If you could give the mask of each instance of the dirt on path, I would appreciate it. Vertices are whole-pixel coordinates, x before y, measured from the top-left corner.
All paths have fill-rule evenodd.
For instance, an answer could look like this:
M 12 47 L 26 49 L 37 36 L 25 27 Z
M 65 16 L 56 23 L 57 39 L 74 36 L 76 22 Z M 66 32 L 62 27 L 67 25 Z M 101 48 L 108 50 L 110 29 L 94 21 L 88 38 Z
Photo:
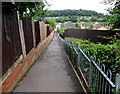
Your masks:
M 65 53 L 64 53 L 62 48 L 60 44 L 56 35 L 55 33 L 53 40 L 41 55 L 36 61 L 35 63 L 29 71 L 26 76 L 26 78 L 25 76 L 21 82 L 20 80 L 19 86 L 13 91 L 16 92 L 84 92 L 76 77 L 74 72 L 71 67 L 67 58 L 66 57 Z

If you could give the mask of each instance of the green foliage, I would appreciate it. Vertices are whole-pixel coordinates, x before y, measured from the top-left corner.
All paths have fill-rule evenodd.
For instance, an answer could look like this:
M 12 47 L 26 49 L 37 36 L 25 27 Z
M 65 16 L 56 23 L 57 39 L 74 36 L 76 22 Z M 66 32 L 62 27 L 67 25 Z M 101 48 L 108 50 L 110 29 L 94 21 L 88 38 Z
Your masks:
M 72 38 L 66 38 L 66 40 L 70 41 L 76 43 L 74 44 L 80 43 L 80 44 L 84 51 L 89 51 L 92 56 L 96 56 L 96 58 L 100 60 L 102 64 L 103 62 L 107 67 L 107 68 L 111 69 L 113 73 L 119 72 L 118 71 L 119 66 L 120 68 L 120 41 L 118 38 L 117 40 L 115 36 L 113 39 L 113 44 L 110 44 L 104 45 L 100 43 L 94 44 L 96 43 L 93 43 L 88 40 L 84 40 Z M 119 33 L 118 35 L 120 35 Z
M 107 16 L 106 18 L 109 25 L 112 26 L 112 29 L 120 29 L 120 1 L 116 1 L 116 3 L 115 3 L 113 8 L 112 9 L 108 9 L 108 10 L 111 15 Z
M 60 34 L 66 31 L 64 30 L 67 28 L 58 28 L 57 30 L 58 34 Z
M 43 16 L 46 12 L 47 11 L 42 9 L 46 6 L 45 5 L 42 0 L 39 1 L 41 2 L 13 2 L 15 3 L 9 2 L 4 2 L 2 3 L 2 7 L 5 12 L 10 12 L 15 10 L 19 11 L 20 15 L 20 17 L 30 17 L 39 16 Z
M 71 22 L 77 22 L 78 21 L 76 16 L 72 16 L 69 18 Z
M 56 21 L 57 22 L 63 23 L 69 21 L 77 23 L 80 22 L 106 22 L 102 19 L 94 18 L 95 17 L 91 18 L 79 18 L 75 16 L 71 16 L 67 17 L 62 17 L 54 18 Z
M 50 18 L 45 18 L 45 22 L 49 24 L 51 26 L 49 27 L 55 28 L 56 27 L 55 20 L 56 19 Z
M 68 16 L 98 16 L 98 13 L 94 11 L 88 10 L 83 10 L 81 9 L 77 10 L 73 10 L 67 9 L 65 10 L 59 10 L 49 11 L 51 12 L 47 15 L 45 16 L 50 17 L 55 17 Z
M 97 22 L 99 20 L 97 18 L 93 17 L 89 20 L 92 22 Z
M 91 29 L 95 26 L 92 24 L 90 24 L 88 28 L 85 29 Z
M 78 18 L 78 22 L 90 22 L 90 19 L 88 18 Z
M 59 17 L 61 18 L 56 18 L 56 22 L 59 22 L 64 23 L 66 20 L 66 18 L 61 17 L 63 18 Z
M 108 19 L 108 24 L 112 26 L 112 29 L 119 29 L 120 27 L 120 15 L 112 14 L 114 15 L 109 16 Z
M 10 43 L 13 41 L 11 40 L 9 32 L 6 32 L 6 40 Z
M 75 24 L 76 28 L 81 29 L 81 27 L 79 23 L 77 21 Z

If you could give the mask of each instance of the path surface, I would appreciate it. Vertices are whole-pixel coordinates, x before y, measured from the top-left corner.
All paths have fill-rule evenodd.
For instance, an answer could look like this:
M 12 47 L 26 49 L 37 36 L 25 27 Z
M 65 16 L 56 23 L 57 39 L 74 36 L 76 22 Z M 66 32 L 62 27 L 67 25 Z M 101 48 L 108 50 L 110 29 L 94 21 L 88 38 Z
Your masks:
M 55 34 L 54 37 L 51 43 L 50 44 L 39 58 L 38 58 L 33 66 L 27 74 L 26 77 L 25 76 L 21 82 L 20 80 L 19 86 L 13 91 L 16 92 L 83 92 L 82 88 L 79 83 L 68 61 L 64 52 L 63 51 L 62 47 L 61 47 L 57 38 Z

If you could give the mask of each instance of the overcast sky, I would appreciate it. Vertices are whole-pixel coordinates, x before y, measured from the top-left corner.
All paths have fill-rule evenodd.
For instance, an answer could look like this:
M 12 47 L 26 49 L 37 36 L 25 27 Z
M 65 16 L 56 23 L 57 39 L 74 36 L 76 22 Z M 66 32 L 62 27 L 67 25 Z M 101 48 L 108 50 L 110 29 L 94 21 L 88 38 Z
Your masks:
M 106 14 L 107 13 L 106 9 L 111 6 L 109 5 L 105 5 L 99 2 L 102 2 L 104 0 L 47 0 L 51 5 L 52 3 L 51 7 L 48 8 L 51 10 L 56 10 L 71 9 L 83 9 L 90 10 L 94 10 L 100 13 L 105 13 Z

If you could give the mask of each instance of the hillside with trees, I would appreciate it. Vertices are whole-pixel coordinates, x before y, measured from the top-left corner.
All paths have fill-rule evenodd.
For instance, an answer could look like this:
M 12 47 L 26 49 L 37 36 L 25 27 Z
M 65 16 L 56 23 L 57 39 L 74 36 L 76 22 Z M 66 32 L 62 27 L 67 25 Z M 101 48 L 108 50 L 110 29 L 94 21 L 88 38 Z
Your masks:
M 81 9 L 77 10 L 65 9 L 67 10 L 49 10 L 49 13 L 45 16 L 50 17 L 55 17 L 68 16 L 100 16 L 98 15 L 100 14 L 95 11 L 89 10 L 85 10 Z

